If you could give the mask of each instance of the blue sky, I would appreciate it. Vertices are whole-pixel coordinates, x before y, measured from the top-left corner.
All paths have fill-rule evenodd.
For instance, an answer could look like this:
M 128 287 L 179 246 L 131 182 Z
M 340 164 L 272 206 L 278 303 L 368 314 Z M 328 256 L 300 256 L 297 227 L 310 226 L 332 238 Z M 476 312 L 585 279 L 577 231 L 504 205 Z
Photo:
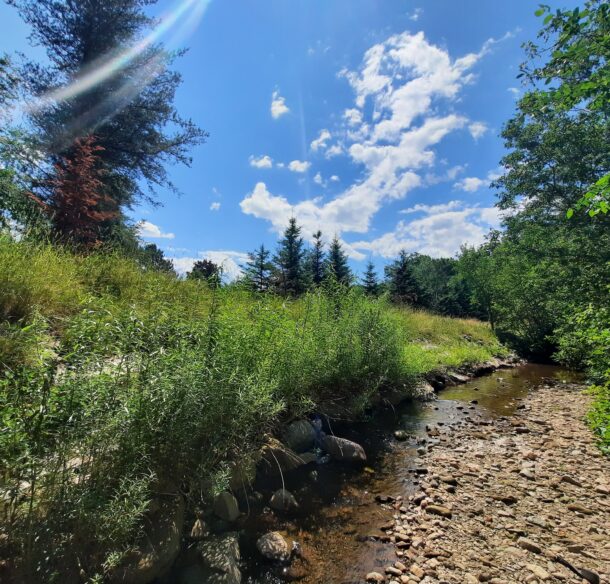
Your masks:
M 369 256 L 380 269 L 402 249 L 443 257 L 455 254 L 462 243 L 479 244 L 490 228 L 498 226 L 500 220 L 488 182 L 501 171 L 498 163 L 504 151 L 499 133 L 504 122 L 512 115 L 521 88 L 516 76 L 523 57 L 522 42 L 535 39 L 541 21 L 533 14 L 538 4 L 529 0 L 497 1 L 453 0 L 211 0 L 197 26 L 178 41 L 191 49 L 175 65 L 185 78 L 176 98 L 179 111 L 211 133 L 207 143 L 193 150 L 192 168 L 172 167 L 169 174 L 183 194 L 179 197 L 161 192 L 162 207 L 143 206 L 134 210 L 133 221 L 144 221 L 141 237 L 158 244 L 183 272 L 198 258 L 206 256 L 223 263 L 228 274 L 234 274 L 248 252 L 262 243 L 272 248 L 291 215 L 301 223 L 307 240 L 319 227 L 328 239 L 337 234 L 346 245 L 354 271 L 361 272 Z M 42 50 L 29 48 L 26 38 L 28 31 L 11 7 L 0 5 L 0 50 L 40 56 Z M 155 10 L 159 15 L 178 6 L 179 1 L 161 1 Z

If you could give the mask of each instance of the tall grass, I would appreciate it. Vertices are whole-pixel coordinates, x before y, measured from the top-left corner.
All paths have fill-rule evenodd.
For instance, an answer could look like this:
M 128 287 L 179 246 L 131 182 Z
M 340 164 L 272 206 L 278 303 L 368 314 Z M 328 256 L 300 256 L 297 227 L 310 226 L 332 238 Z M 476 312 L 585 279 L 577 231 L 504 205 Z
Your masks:
M 130 260 L 115 255 L 73 256 L 60 249 L 0 239 L 0 311 L 2 315 L 0 349 L 0 446 L 3 532 L 8 536 L 0 540 L 0 556 L 13 558 L 12 569 L 28 582 L 94 577 L 114 567 L 139 537 L 143 519 L 157 494 L 182 491 L 196 504 L 226 485 L 230 462 L 257 450 L 264 436 L 283 419 L 314 411 L 342 410 L 357 413 L 380 388 L 408 382 L 444 363 L 455 366 L 471 360 L 482 360 L 500 349 L 484 324 L 392 309 L 384 300 L 373 300 L 341 288 L 308 294 L 295 303 L 271 296 L 255 296 L 234 288 L 210 290 L 202 283 L 178 280 L 160 273 L 142 271 Z

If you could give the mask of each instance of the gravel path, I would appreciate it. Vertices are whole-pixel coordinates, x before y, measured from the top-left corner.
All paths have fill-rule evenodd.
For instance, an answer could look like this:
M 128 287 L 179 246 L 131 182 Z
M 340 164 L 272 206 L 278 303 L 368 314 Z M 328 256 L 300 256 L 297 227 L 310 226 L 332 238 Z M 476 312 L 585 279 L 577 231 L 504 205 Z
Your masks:
M 581 582 L 594 581 L 594 574 L 586 581 L 556 561 L 558 555 L 578 569 L 584 568 L 597 574 L 600 582 L 610 583 L 610 461 L 596 449 L 592 435 L 583 420 L 590 401 L 582 386 L 571 384 L 554 384 L 540 386 L 523 399 L 514 415 L 489 421 L 469 419 L 465 409 L 466 424 L 456 428 L 431 428 L 429 434 L 439 440 L 422 455 L 421 491 L 404 501 L 396 501 L 388 506 L 393 512 L 393 517 L 382 529 L 382 538 L 395 547 L 397 561 L 381 572 L 367 574 L 367 581 L 393 583 L 439 582 L 452 583 Z

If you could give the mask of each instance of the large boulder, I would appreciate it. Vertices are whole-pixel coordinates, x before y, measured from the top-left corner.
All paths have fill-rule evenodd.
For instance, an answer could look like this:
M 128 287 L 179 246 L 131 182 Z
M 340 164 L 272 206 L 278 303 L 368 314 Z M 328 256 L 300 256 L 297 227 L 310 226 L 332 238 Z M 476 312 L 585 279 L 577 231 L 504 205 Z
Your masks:
M 238 518 L 240 514 L 237 500 L 231 493 L 224 491 L 218 495 L 214 502 L 214 512 L 216 516 L 225 521 L 232 522 Z
M 334 460 L 348 462 L 365 462 L 367 459 L 364 449 L 358 444 L 352 441 L 334 436 L 327 435 L 322 438 L 322 447 Z
M 273 561 L 284 562 L 290 560 L 291 549 L 288 543 L 280 533 L 275 531 L 264 534 L 257 540 L 256 545 L 259 552 L 267 559 Z
M 294 496 L 288 491 L 284 489 L 278 489 L 272 496 L 269 502 L 269 506 L 273 509 L 277 511 L 287 512 L 298 508 L 298 504 Z
M 260 465 L 262 471 L 266 474 L 273 476 L 292 471 L 302 466 L 304 462 L 294 451 L 275 439 L 269 439 L 268 443 L 263 447 Z
M 300 453 L 306 452 L 314 446 L 316 434 L 314 429 L 308 420 L 298 420 L 289 424 L 284 431 L 282 435 L 282 439 L 284 444 L 295 452 Z
M 241 584 L 242 576 L 239 568 L 240 554 L 238 539 L 236 533 L 227 533 L 225 534 L 212 536 L 202 542 L 198 545 L 203 573 L 202 583 L 211 584 Z
M 154 505 L 155 511 L 147 518 L 144 536 L 140 545 L 128 554 L 122 565 L 112 572 L 109 580 L 114 583 L 146 584 L 163 575 L 173 564 L 180 551 L 181 535 L 184 524 L 184 499 L 179 495 L 164 497 L 158 501 L 158 505 Z

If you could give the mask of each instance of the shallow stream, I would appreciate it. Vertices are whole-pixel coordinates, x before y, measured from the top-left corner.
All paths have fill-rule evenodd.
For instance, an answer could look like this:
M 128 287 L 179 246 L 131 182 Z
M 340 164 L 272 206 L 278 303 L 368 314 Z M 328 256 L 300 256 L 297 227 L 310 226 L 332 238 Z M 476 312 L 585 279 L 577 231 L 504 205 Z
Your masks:
M 416 451 L 432 439 L 427 437 L 426 426 L 440 427 L 458 424 L 467 417 L 476 418 L 510 415 L 530 389 L 550 378 L 569 381 L 574 378 L 569 372 L 550 365 L 525 364 L 512 369 L 503 369 L 460 385 L 442 390 L 435 401 L 425 403 L 407 402 L 394 409 L 382 409 L 369 419 L 357 424 L 332 426 L 335 434 L 359 442 L 365 448 L 368 458 L 367 467 L 356 469 L 333 463 L 312 465 L 285 477 L 285 488 L 293 493 L 300 505 L 299 511 L 283 518 L 272 512 L 254 512 L 242 525 L 243 582 L 250 584 L 278 584 L 292 578 L 307 584 L 353 584 L 363 582 L 366 573 L 395 562 L 394 547 L 370 538 L 392 515 L 375 501 L 375 495 L 401 496 L 405 499 L 417 489 L 418 479 L 417 470 L 422 464 Z M 293 572 L 283 573 L 262 560 L 255 548 L 256 537 L 270 530 L 279 530 L 286 538 L 301 543 L 306 561 L 300 562 Z M 267 501 L 273 490 L 283 487 L 279 476 L 276 482 L 262 486 L 263 498 Z M 398 429 L 404 429 L 411 437 L 408 441 L 397 441 L 392 434 Z

